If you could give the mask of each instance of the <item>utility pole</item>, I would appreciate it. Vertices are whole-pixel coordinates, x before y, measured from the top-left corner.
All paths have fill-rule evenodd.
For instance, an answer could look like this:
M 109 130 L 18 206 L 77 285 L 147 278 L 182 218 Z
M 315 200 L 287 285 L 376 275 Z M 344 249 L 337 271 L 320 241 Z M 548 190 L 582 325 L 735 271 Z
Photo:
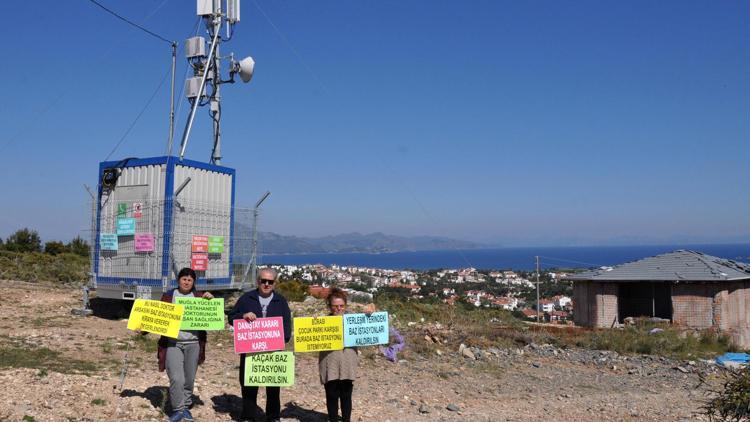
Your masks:
M 540 285 L 539 276 L 540 267 L 539 264 L 539 256 L 536 256 L 536 291 L 537 313 L 537 322 L 540 322 L 540 290 L 539 283 Z
M 250 263 L 246 269 L 243 278 L 243 290 L 249 290 L 249 287 L 245 287 L 248 270 L 250 270 L 251 278 L 251 283 L 257 280 L 257 221 L 259 214 L 259 207 L 270 194 L 270 191 L 266 191 L 257 202 L 253 210 L 253 218 L 252 241 L 252 247 Z

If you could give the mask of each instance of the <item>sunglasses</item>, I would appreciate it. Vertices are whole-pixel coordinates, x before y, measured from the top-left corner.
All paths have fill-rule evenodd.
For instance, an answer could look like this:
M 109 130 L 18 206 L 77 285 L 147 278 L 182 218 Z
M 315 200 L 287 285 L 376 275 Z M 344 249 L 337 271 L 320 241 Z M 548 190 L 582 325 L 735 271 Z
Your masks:
M 259 281 L 260 284 L 273 285 L 275 282 L 275 280 L 261 279 Z

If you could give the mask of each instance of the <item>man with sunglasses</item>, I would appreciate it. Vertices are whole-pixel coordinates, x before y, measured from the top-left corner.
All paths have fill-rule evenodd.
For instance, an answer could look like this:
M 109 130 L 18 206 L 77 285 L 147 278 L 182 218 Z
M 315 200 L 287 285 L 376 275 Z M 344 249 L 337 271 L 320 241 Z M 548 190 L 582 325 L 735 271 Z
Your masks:
M 249 322 L 257 318 L 276 317 L 282 317 L 285 343 L 290 341 L 292 330 L 292 325 L 291 313 L 286 299 L 274 290 L 278 274 L 273 268 L 264 268 L 259 271 L 257 282 L 257 288 L 242 295 L 236 303 L 229 315 L 230 324 L 237 319 L 244 319 Z M 260 421 L 256 411 L 258 387 L 248 387 L 243 385 L 245 366 L 245 354 L 241 354 L 241 358 L 239 375 L 243 402 L 243 406 L 241 420 Z M 281 408 L 280 401 L 280 387 L 266 387 L 266 421 L 279 421 Z

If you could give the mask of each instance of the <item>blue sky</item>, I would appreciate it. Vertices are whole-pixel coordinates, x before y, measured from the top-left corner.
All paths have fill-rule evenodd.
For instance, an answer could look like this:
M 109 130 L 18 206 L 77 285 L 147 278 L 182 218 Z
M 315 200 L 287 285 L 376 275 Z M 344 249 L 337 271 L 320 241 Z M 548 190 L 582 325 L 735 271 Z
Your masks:
M 223 164 L 237 169 L 237 204 L 251 206 L 266 189 L 273 193 L 264 205 L 261 230 L 305 236 L 374 231 L 406 235 L 438 235 L 502 245 L 545 245 L 750 241 L 750 166 L 746 165 L 750 143 L 750 35 L 748 2 L 676 2 L 321 1 L 244 0 L 234 39 L 221 48 L 238 56 L 253 55 L 257 63 L 253 82 L 223 87 Z M 98 166 L 129 127 L 169 69 L 169 46 L 119 21 L 86 0 L 14 2 L 1 31 L 6 66 L 2 84 L 4 107 L 0 116 L 1 238 L 24 226 L 36 228 L 45 239 L 69 239 L 86 228 L 89 216 L 83 184 L 95 185 Z M 164 0 L 100 1 L 169 39 L 183 40 L 191 35 L 196 21 L 193 1 Z M 112 158 L 163 156 L 167 137 L 168 87 L 166 83 Z M 209 120 L 201 109 L 186 157 L 206 162 L 210 153 Z M 188 111 L 185 99 L 179 98 L 178 139 Z M 186 67 L 181 46 L 178 58 L 178 90 Z

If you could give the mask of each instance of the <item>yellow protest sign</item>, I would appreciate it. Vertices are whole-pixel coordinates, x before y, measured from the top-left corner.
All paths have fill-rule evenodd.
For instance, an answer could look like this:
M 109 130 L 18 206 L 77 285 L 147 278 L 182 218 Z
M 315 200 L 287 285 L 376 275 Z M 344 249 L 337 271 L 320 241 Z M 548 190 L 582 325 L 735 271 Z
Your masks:
M 173 338 L 177 338 L 184 310 L 184 305 L 170 303 L 154 300 L 136 299 L 133 305 L 128 322 L 127 328 L 131 330 L 137 330 L 151 332 Z
M 335 350 L 339 350 L 343 349 L 343 321 L 342 316 L 327 316 L 325 317 L 300 317 L 294 318 L 293 329 L 294 327 L 294 346 L 295 352 L 309 352 Z

